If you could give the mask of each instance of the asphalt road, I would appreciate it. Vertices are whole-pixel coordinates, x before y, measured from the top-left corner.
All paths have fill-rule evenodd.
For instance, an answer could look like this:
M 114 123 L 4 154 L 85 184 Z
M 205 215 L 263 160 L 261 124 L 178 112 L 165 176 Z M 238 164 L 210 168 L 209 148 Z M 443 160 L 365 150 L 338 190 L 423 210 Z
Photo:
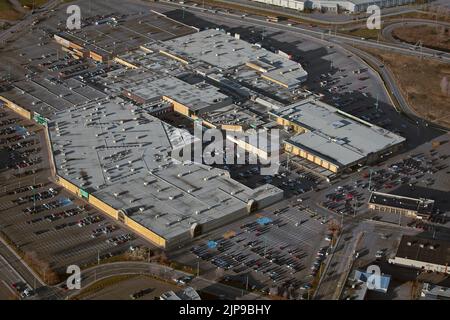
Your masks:
M 0 33 L 0 43 L 7 41 L 11 37 L 17 32 L 24 29 L 32 23 L 36 19 L 42 18 L 47 14 L 49 10 L 53 8 L 61 2 L 61 0 L 52 0 L 48 2 L 41 8 L 39 13 L 32 14 L 30 13 L 27 15 L 20 21 L 15 24 L 11 27 L 7 29 Z
M 252 8 L 259 8 L 267 11 L 278 12 L 283 12 L 287 14 L 293 15 L 303 20 L 317 23 L 321 23 L 337 25 L 343 25 L 356 22 L 361 21 L 366 19 L 367 14 L 363 12 L 357 15 L 347 14 L 349 15 L 342 14 L 338 15 L 334 14 L 327 14 L 313 13 L 307 14 L 295 10 L 289 9 L 283 7 L 267 5 L 263 3 L 253 2 L 246 0 L 231 0 L 227 1 L 218 1 L 223 3 L 238 4 L 245 7 Z M 384 8 L 382 17 L 396 16 L 396 15 L 409 13 L 419 11 L 411 6 L 402 6 L 404 7 Z
M 11 288 L 14 283 L 22 282 L 26 282 L 14 269 L 3 256 L 0 255 L 0 279 L 2 280 Z
M 405 26 L 406 27 L 422 26 L 424 25 L 433 27 L 437 25 L 449 27 L 450 23 L 443 22 L 439 21 L 434 22 L 428 20 L 418 19 L 409 19 L 405 20 L 401 20 L 390 24 L 383 28 L 382 33 L 383 37 L 387 40 L 392 41 L 390 42 L 402 43 L 402 42 L 394 38 L 392 35 L 393 30 L 399 27 Z
M 298 25 L 288 26 L 287 22 L 279 23 L 264 21 L 265 17 L 248 16 L 243 19 L 240 15 L 219 11 L 215 13 L 212 11 L 204 10 L 200 7 L 194 7 L 171 2 L 169 3 L 160 1 L 162 2 L 152 4 L 152 7 L 158 8 L 162 8 L 165 10 L 176 8 L 180 9 L 184 7 L 186 11 L 189 11 L 201 17 L 209 17 L 214 14 L 215 18 L 219 17 L 230 20 L 250 23 L 267 29 L 280 30 L 287 32 L 300 33 L 303 35 L 309 35 L 314 37 L 328 40 L 333 37 L 335 43 L 358 45 L 356 44 L 382 49 L 386 49 L 392 51 L 415 56 L 422 56 L 441 61 L 450 62 L 450 54 L 444 53 L 439 57 L 435 56 L 439 51 L 426 48 L 422 50 L 424 52 L 416 52 L 415 50 L 411 50 L 410 45 L 383 43 L 358 37 L 346 35 L 336 34 L 331 30 L 325 30 L 318 27 L 306 27 Z
M 44 285 L 40 278 L 37 277 L 31 270 L 23 261 L 20 257 L 19 257 L 6 246 L 2 239 L 0 239 L 0 255 L 4 260 L 8 262 L 8 265 L 12 267 L 15 273 L 19 275 L 21 281 L 28 283 L 33 289 L 35 286 Z
M 170 279 L 177 278 L 190 274 L 180 271 L 165 266 L 153 263 L 139 262 L 117 262 L 104 265 L 96 266 L 82 271 L 81 287 L 85 288 L 97 281 L 106 278 L 114 276 L 130 274 L 142 274 L 153 275 L 165 279 Z M 201 277 L 196 277 L 188 284 L 198 290 L 221 297 L 228 300 L 244 299 L 247 300 L 255 300 L 264 299 L 260 295 L 246 292 L 247 291 L 233 287 L 206 279 L 200 276 Z M 80 292 L 76 290 L 74 291 L 68 291 L 65 293 L 65 297 L 72 297 Z
M 353 47 L 347 46 L 343 46 L 348 50 L 354 53 L 365 60 L 369 62 L 378 73 L 381 77 L 389 93 L 393 95 L 398 103 L 401 110 L 405 115 L 418 124 L 421 123 L 447 133 L 448 129 L 444 127 L 424 120 L 410 107 L 408 103 L 404 97 L 401 93 L 394 76 L 390 70 L 386 67 L 379 67 L 384 64 L 379 60 L 371 55 L 359 49 Z

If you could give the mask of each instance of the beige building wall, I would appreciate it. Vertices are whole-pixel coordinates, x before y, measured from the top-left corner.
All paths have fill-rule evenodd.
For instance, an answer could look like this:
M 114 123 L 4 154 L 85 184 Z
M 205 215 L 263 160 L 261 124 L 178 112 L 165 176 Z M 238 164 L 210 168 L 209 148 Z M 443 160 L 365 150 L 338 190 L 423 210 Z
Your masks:
M 413 268 L 427 270 L 435 272 L 445 273 L 450 274 L 449 268 L 445 265 L 441 265 L 425 262 L 404 258 L 398 257 L 396 257 L 392 259 L 389 259 L 389 262 L 395 264 Z
M 298 147 L 287 143 L 285 145 L 285 151 L 293 155 L 298 156 L 305 159 L 331 171 L 331 172 L 336 173 L 339 171 L 339 167 L 333 164 L 332 164 L 325 160 Z
M 32 118 L 32 113 L 29 111 L 23 108 L 12 102 L 6 98 L 2 96 L 0 96 L 0 101 L 1 99 L 4 103 L 5 101 L 5 106 L 10 109 L 14 112 L 23 117 L 29 120 L 33 119 Z

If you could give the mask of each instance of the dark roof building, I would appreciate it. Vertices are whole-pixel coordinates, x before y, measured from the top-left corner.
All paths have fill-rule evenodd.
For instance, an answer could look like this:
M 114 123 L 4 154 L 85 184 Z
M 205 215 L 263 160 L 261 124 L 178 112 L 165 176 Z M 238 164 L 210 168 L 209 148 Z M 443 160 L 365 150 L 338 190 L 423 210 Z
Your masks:
M 435 201 L 430 199 L 418 198 L 420 199 L 406 197 L 397 195 L 377 192 L 372 192 L 368 203 L 369 209 L 400 214 L 417 218 L 421 219 L 424 218 L 428 218 L 432 215 Z
M 448 266 L 450 259 L 450 242 L 438 240 L 422 238 L 415 236 L 403 236 L 396 253 L 395 257 L 389 260 L 390 263 L 429 271 L 446 273 L 450 273 Z

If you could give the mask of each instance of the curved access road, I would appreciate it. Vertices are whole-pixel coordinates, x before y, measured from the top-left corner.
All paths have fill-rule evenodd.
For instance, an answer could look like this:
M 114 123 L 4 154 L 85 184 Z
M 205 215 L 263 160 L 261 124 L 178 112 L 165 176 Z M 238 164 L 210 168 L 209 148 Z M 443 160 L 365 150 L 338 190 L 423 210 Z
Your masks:
M 362 45 L 375 48 L 382 49 L 409 55 L 421 57 L 425 57 L 439 61 L 450 63 L 450 53 L 439 52 L 427 48 L 423 48 L 422 52 L 418 52 L 407 45 L 395 43 L 381 42 L 354 36 L 336 33 L 332 30 L 326 30 L 319 27 L 312 27 L 300 25 L 290 25 L 287 21 L 277 22 L 266 21 L 264 16 L 248 16 L 244 18 L 239 14 L 203 9 L 197 6 L 191 6 L 174 2 L 159 1 L 151 4 L 154 9 L 171 10 L 178 8 L 184 8 L 184 10 L 191 12 L 197 16 L 206 18 L 211 17 L 226 21 L 228 20 L 242 24 L 250 24 L 264 28 L 267 30 L 281 31 L 293 33 L 299 33 L 303 35 L 311 36 L 316 38 L 329 41 L 332 39 L 337 44 L 343 44 Z
M 424 120 L 408 103 L 402 94 L 400 89 L 398 86 L 394 76 L 388 67 L 384 66 L 381 61 L 376 58 L 368 53 L 356 48 L 349 46 L 343 46 L 348 50 L 352 52 L 358 56 L 362 59 L 373 69 L 379 74 L 391 98 L 394 105 L 399 109 L 396 110 L 400 111 L 411 120 L 417 124 L 421 123 L 425 125 L 448 133 L 449 129 L 443 126 Z
M 407 43 L 398 39 L 393 36 L 393 32 L 396 28 L 404 26 L 412 27 L 419 26 L 424 26 L 424 25 L 432 27 L 441 26 L 450 27 L 450 23 L 438 21 L 437 22 L 428 20 L 416 19 L 410 19 L 402 21 L 397 21 L 389 24 L 384 27 L 382 31 L 382 35 L 384 39 L 393 43 L 403 44 L 404 46 L 408 46 L 410 47 L 415 45 Z M 435 49 L 429 48 L 424 47 L 424 49 L 428 50 L 437 54 L 441 54 L 443 51 Z
M 86 288 L 100 280 L 121 275 L 144 275 L 155 276 L 162 279 L 170 280 L 191 274 L 162 265 L 154 263 L 142 262 L 116 262 L 107 264 L 95 266 L 82 271 L 81 288 Z M 258 294 L 253 293 L 220 283 L 198 276 L 191 281 L 189 285 L 196 289 L 229 300 L 243 299 L 248 300 L 259 300 L 265 298 Z M 69 299 L 80 293 L 80 290 L 68 291 L 64 293 L 64 299 Z M 61 284 L 56 287 L 60 287 Z

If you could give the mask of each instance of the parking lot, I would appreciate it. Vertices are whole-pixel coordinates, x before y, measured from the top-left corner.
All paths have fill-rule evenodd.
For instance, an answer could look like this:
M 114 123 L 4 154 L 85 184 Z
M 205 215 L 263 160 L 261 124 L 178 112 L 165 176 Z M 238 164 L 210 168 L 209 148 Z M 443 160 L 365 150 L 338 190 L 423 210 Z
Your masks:
M 1 179 L 0 188 L 0 232 L 21 251 L 26 260 L 39 269 L 45 280 L 45 272 L 55 271 L 57 274 L 64 273 L 67 266 L 73 264 L 82 265 L 88 265 L 113 256 L 129 250 L 130 246 L 143 245 L 142 240 L 137 239 L 135 235 L 117 224 L 93 208 L 85 204 L 49 180 L 50 173 L 47 161 L 46 150 L 42 129 L 28 121 L 20 119 L 9 111 L 0 108 L 1 115 L 0 132 L 0 149 L 4 158 L 4 165 L 0 172 Z
M 448 167 L 450 151 L 447 141 L 449 136 L 445 135 L 435 140 L 441 142 L 439 147 L 433 148 L 431 142 L 411 151 L 405 155 L 394 157 L 381 166 L 366 168 L 361 168 L 360 172 L 353 177 L 335 185 L 323 192 L 318 204 L 323 207 L 339 215 L 356 216 L 367 212 L 367 204 L 370 193 L 369 189 L 375 191 L 419 198 L 430 198 L 436 201 L 434 213 L 429 223 L 447 224 L 449 208 L 445 193 L 448 187 L 448 180 L 450 173 Z M 373 212 L 369 215 L 374 219 L 396 224 L 407 225 L 423 229 L 428 222 L 419 222 L 414 219 L 391 214 L 389 213 Z
M 241 286 L 246 287 L 247 277 L 249 282 L 248 287 L 268 293 L 276 288 L 278 295 L 285 295 L 289 292 L 288 297 L 297 297 L 302 288 L 310 288 L 312 280 L 316 277 L 322 264 L 328 255 L 331 238 L 328 234 L 329 220 L 325 217 L 321 216 L 302 206 L 301 202 L 292 203 L 282 202 L 263 210 L 256 215 L 217 230 L 207 237 L 197 241 L 191 246 L 189 256 L 181 252 L 174 252 L 173 258 L 196 268 L 198 264 L 204 277 L 215 277 L 220 276 L 228 281 L 240 282 Z

